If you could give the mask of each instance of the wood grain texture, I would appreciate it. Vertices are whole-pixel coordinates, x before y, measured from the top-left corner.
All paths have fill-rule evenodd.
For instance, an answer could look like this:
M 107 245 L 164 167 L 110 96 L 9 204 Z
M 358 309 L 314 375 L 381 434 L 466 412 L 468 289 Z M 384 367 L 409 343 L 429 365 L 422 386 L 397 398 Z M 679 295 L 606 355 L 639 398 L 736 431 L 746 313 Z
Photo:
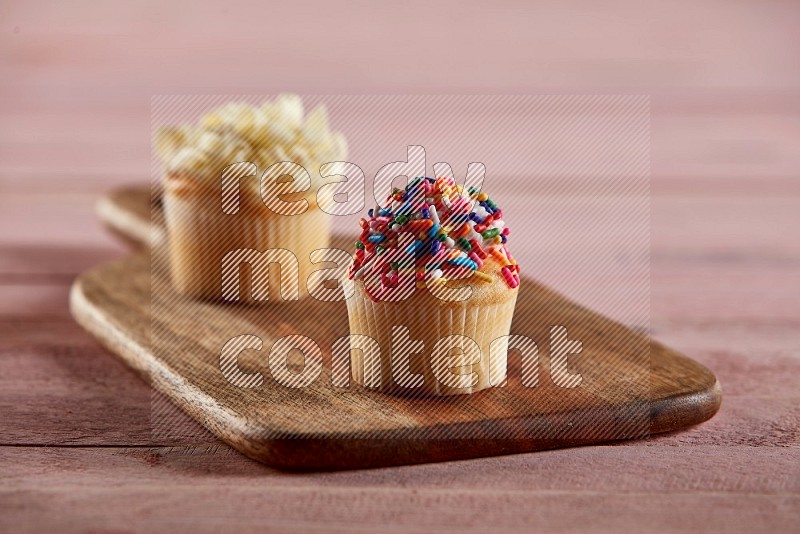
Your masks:
M 600 7 L 591 1 L 386 3 L 367 4 L 228 2 L 52 3 L 10 0 L 0 7 L 0 97 L 0 435 L 0 532 L 400 531 L 409 532 L 792 532 L 799 521 L 800 344 L 800 241 L 793 239 L 800 224 L 800 153 L 796 137 L 800 126 L 797 2 L 691 2 L 615 0 Z M 103 350 L 68 316 L 68 286 L 75 275 L 126 252 L 98 223 L 91 207 L 103 191 L 146 177 L 150 169 L 150 99 L 153 94 L 265 94 L 288 90 L 311 94 L 451 93 L 488 94 L 646 93 L 652 95 L 652 335 L 712 369 L 725 387 L 725 402 L 716 417 L 689 430 L 618 444 L 383 469 L 300 475 L 274 472 L 219 442 L 190 438 L 171 448 L 151 435 L 149 386 Z M 271 20 L 301 21 L 302 32 L 293 24 L 263 26 Z M 603 302 L 578 300 L 608 314 Z
M 673 194 L 654 197 L 654 236 L 652 261 L 653 329 L 660 340 L 677 347 L 713 370 L 725 386 L 726 401 L 719 416 L 689 432 L 659 438 L 653 445 L 703 444 L 764 446 L 773 443 L 797 443 L 796 430 L 800 425 L 796 402 L 783 400 L 796 397 L 800 364 L 796 356 L 798 304 L 794 248 L 779 248 L 769 229 L 789 225 L 796 215 L 791 194 L 778 199 L 771 191 L 748 200 L 735 191 L 724 196 L 705 189 L 690 196 Z M 83 270 L 119 255 L 119 247 L 64 245 L 69 229 L 39 218 L 38 223 L 57 245 L 4 246 L 0 251 L 0 334 L 9 363 L 0 379 L 0 392 L 5 424 L 1 431 L 4 443 L 42 445 L 74 444 L 159 445 L 176 442 L 197 445 L 210 442 L 190 434 L 164 442 L 165 436 L 151 437 L 149 387 L 108 357 L 92 358 L 101 354 L 92 341 L 71 319 L 66 308 L 69 281 Z M 52 214 L 75 220 L 71 204 L 53 204 L 50 196 L 25 195 L 25 201 L 38 213 L 42 204 Z M 745 293 L 753 306 L 714 306 L 719 302 L 734 302 Z M 85 221 L 77 229 L 90 226 L 92 197 L 87 194 Z M 706 220 L 715 227 L 700 234 L 690 232 Z M 49 384 L 59 384 L 51 395 L 34 394 Z M 70 406 L 74 394 L 90 400 L 79 407 Z M 68 356 L 64 366 L 53 366 L 55 354 Z M 115 414 L 131 414 L 124 424 L 119 423 Z M 750 215 L 744 221 L 736 218 L 745 209 Z
M 396 530 L 421 532 L 509 530 L 530 532 L 531 525 L 547 525 L 551 530 L 618 532 L 633 524 L 645 524 L 648 531 L 742 532 L 741 521 L 760 531 L 792 531 L 798 507 L 798 451 L 744 446 L 724 448 L 724 455 L 716 445 L 682 447 L 673 453 L 632 442 L 628 445 L 591 447 L 445 463 L 346 472 L 285 474 L 251 461 L 225 447 L 0 449 L 0 462 L 7 467 L 7 483 L 0 491 L 0 517 L 0 525 L 18 526 L 10 521 L 23 510 L 40 518 L 37 524 L 72 533 L 89 523 L 99 530 L 127 530 L 132 523 L 140 530 L 169 528 L 198 531 L 277 529 L 326 532 Z
M 278 307 L 243 308 L 208 305 L 177 298 L 166 280 L 151 265 L 148 253 L 106 266 L 80 277 L 73 288 L 72 309 L 78 320 L 135 369 L 141 371 L 160 390 L 223 439 L 253 458 L 284 467 L 352 467 L 413 463 L 516 452 L 628 438 L 675 430 L 709 419 L 719 407 L 721 392 L 714 376 L 702 366 L 622 326 L 578 306 L 531 280 L 527 280 L 519 299 L 512 333 L 527 335 L 541 344 L 549 324 L 562 324 L 585 346 L 583 373 L 589 378 L 581 388 L 566 391 L 544 380 L 539 387 L 531 390 L 512 380 L 510 387 L 470 396 L 468 401 L 409 401 L 362 391 L 342 393 L 331 387 L 326 374 L 308 391 L 288 390 L 271 381 L 260 390 L 248 391 L 227 385 L 219 370 L 219 350 L 226 340 L 241 333 L 257 333 L 268 347 L 283 334 L 301 333 L 315 339 L 330 360 L 329 349 L 335 339 L 348 334 L 343 303 L 303 302 L 301 314 L 287 302 Z M 106 224 L 124 231 L 131 221 L 140 221 L 138 236 L 146 236 L 150 217 L 149 193 L 127 189 L 109 197 Z M 161 331 L 157 348 L 149 337 L 151 324 Z M 324 426 L 307 415 L 322 413 L 329 419 Z M 125 212 L 126 225 L 119 225 L 114 216 Z M 334 245 L 345 249 L 349 240 L 340 237 Z M 156 316 L 151 315 L 153 305 L 160 309 Z
M 190 448 L 218 444 L 215 438 L 203 435 L 199 426 L 176 408 L 172 414 L 160 415 L 172 424 L 169 432 L 154 432 L 153 412 L 174 407 L 169 401 L 162 403 L 151 397 L 150 386 L 104 350 L 69 317 L 49 316 L 0 320 L 0 339 L 4 340 L 0 354 L 0 405 L 5 419 L 0 431 L 0 444 L 19 446 L 145 446 L 180 445 Z M 646 442 L 649 447 L 664 448 L 667 457 L 672 447 L 702 445 L 725 447 L 743 445 L 751 447 L 787 447 L 800 445 L 800 405 L 797 401 L 797 383 L 786 378 L 800 375 L 800 359 L 781 349 L 768 349 L 755 343 L 739 348 L 703 347 L 693 340 L 701 331 L 704 337 L 725 338 L 726 330 L 705 327 L 695 333 L 673 331 L 666 338 L 692 353 L 695 358 L 714 370 L 725 387 L 725 401 L 722 411 L 711 420 L 687 432 L 670 433 Z M 789 343 L 779 340 L 773 333 L 772 342 Z

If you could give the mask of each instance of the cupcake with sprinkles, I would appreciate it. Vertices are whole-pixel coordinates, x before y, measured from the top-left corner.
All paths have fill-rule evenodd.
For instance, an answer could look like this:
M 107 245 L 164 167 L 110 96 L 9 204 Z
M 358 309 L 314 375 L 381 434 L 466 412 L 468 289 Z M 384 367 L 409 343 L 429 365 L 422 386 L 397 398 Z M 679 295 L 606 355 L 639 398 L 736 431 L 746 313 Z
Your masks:
M 417 177 L 404 188 L 393 190 L 383 205 L 370 210 L 367 218 L 360 219 L 361 233 L 356 243 L 355 257 L 348 274 L 354 285 L 354 294 L 347 301 L 351 338 L 362 345 L 351 351 L 351 370 L 354 380 L 365 387 L 387 392 L 418 396 L 466 394 L 502 384 L 506 374 L 508 338 L 520 281 L 520 269 L 508 247 L 509 228 L 505 224 L 502 210 L 485 192 L 472 188 L 465 189 L 450 178 Z

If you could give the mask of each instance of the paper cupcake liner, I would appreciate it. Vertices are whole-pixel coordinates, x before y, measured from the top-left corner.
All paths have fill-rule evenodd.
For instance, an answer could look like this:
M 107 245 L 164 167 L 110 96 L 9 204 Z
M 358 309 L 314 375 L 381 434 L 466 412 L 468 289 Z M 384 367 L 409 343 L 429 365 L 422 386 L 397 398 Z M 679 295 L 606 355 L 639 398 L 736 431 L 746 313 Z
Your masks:
M 272 249 L 283 249 L 294 254 L 298 260 L 299 278 L 299 298 L 307 296 L 306 281 L 313 270 L 309 256 L 312 251 L 329 247 L 330 216 L 312 204 L 303 214 L 289 216 L 272 213 L 264 206 L 258 206 L 251 202 L 233 215 L 224 213 L 220 205 L 219 193 L 174 191 L 167 184 L 163 197 L 164 214 L 168 230 L 170 270 L 174 287 L 182 294 L 200 299 L 222 299 L 224 290 L 229 294 L 233 288 L 222 286 L 222 262 L 229 252 L 244 249 L 252 249 L 262 252 Z M 273 267 L 269 272 L 269 299 L 287 298 L 280 290 L 280 281 L 286 279 L 285 273 Z M 239 300 L 247 300 L 251 286 L 239 280 Z
M 503 301 L 474 305 L 469 300 L 458 303 L 440 301 L 421 288 L 407 301 L 397 303 L 373 301 L 366 295 L 363 284 L 357 282 L 355 293 L 347 302 L 351 335 L 362 335 L 374 339 L 380 348 L 380 364 L 376 362 L 366 350 L 351 350 L 351 373 L 356 383 L 385 392 L 414 396 L 467 394 L 504 383 L 506 377 L 508 336 L 516 300 L 516 291 L 509 291 L 509 297 Z M 437 344 L 449 336 L 464 336 L 474 341 L 474 345 L 459 338 L 450 338 L 454 344 L 466 349 L 452 351 L 452 356 L 447 358 L 448 351 L 441 350 L 452 345 L 442 341 L 438 354 L 435 349 Z M 475 347 L 480 350 L 478 362 L 473 351 Z M 417 352 L 419 340 L 425 344 L 422 350 Z M 404 387 L 420 382 L 420 374 L 423 382 L 415 387 Z M 404 337 L 402 328 L 407 328 L 408 337 Z M 457 376 L 451 373 L 450 368 L 456 368 Z

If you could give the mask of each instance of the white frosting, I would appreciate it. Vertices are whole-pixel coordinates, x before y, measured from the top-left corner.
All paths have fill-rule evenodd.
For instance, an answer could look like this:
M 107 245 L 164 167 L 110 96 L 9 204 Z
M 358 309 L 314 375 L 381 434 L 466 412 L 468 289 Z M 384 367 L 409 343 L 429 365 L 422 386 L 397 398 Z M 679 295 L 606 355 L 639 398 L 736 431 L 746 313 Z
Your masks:
M 300 96 L 285 94 L 272 101 L 268 101 L 259 106 L 243 103 L 231 102 L 204 115 L 198 124 L 162 128 L 156 136 L 155 149 L 168 172 L 182 172 L 198 178 L 216 179 L 224 166 L 241 161 L 250 161 L 256 164 L 260 173 L 275 162 L 292 161 L 303 166 L 314 176 L 318 174 L 319 166 L 323 163 L 345 159 L 347 155 L 346 139 L 340 134 L 329 130 L 326 108 L 321 104 L 305 117 L 303 104 Z

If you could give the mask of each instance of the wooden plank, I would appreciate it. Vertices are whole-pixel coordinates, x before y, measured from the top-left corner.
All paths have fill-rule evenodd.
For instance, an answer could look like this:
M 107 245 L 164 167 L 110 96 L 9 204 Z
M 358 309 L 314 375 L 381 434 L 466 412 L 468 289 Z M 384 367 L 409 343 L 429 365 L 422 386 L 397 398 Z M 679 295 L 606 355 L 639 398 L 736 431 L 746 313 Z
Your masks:
M 69 287 L 62 282 L 48 283 L 29 283 L 20 282 L 6 285 L 0 285 L 0 321 L 28 318 L 60 318 L 64 320 L 69 320 L 69 312 L 65 305 L 68 301 L 69 293 Z
M 797 13 L 792 3 L 779 2 L 762 5 L 726 3 L 716 0 L 692 7 L 689 18 L 679 10 L 618 0 L 599 16 L 591 2 L 579 2 L 567 12 L 551 1 L 531 10 L 516 8 L 489 10 L 470 6 L 457 28 L 452 26 L 452 2 L 428 7 L 427 16 L 414 27 L 421 34 L 433 34 L 433 44 L 410 42 L 401 50 L 385 37 L 407 29 L 408 11 L 401 6 L 366 7 L 358 13 L 367 20 L 380 20 L 381 24 L 368 28 L 349 11 L 314 2 L 282 6 L 262 12 L 258 3 L 241 7 L 250 17 L 235 9 L 224 13 L 206 6 L 180 24 L 172 23 L 186 13 L 179 6 L 165 9 L 154 3 L 117 9 L 97 8 L 86 3 L 69 10 L 53 6 L 30 7 L 24 2 L 12 3 L 5 16 L 19 31 L 6 34 L 10 91 L 25 96 L 21 89 L 40 80 L 45 66 L 59 84 L 44 85 L 27 99 L 60 94 L 62 100 L 103 102 L 149 97 L 155 84 L 178 93 L 201 87 L 205 93 L 249 93 L 303 86 L 311 92 L 351 94 L 376 92 L 520 92 L 535 88 L 553 93 L 566 87 L 610 91 L 713 94 L 725 90 L 753 90 L 767 95 L 798 86 L 798 77 L 792 68 L 797 41 L 791 23 Z M 302 20 L 309 36 L 285 48 L 284 31 L 259 37 L 259 21 L 268 15 L 281 20 Z M 442 68 L 435 80 L 416 76 L 420 56 Z M 350 37 L 332 42 L 324 38 L 333 24 Z M 251 69 L 244 51 L 256 52 L 264 57 L 259 69 Z M 191 61 L 187 50 L 204 50 L 207 62 Z M 469 37 L 481 33 L 487 36 L 479 44 Z M 224 29 L 235 25 L 241 30 L 234 35 Z M 208 65 L 213 65 L 217 76 L 208 77 Z M 476 64 L 484 66 L 478 78 L 473 70 Z M 391 66 L 379 72 L 368 65 Z M 123 59 L 130 70 L 117 68 Z M 160 9 L 157 20 L 148 14 Z M 351 66 L 342 77 L 342 64 Z M 151 61 L 156 53 L 161 61 Z
M 126 249 L 108 233 L 97 220 L 95 213 L 96 196 L 84 194 L 68 195 L 39 193 L 20 195 L 3 192 L 0 196 L 0 224 L 4 231 L 0 235 L 0 255 L 5 256 L 7 247 L 14 247 L 18 249 L 47 248 L 62 250 L 66 247 L 82 249 L 107 248 L 121 252 Z M 53 256 L 54 263 L 57 264 L 57 256 Z
M 741 274 L 738 280 L 728 279 L 743 290 L 752 283 L 759 283 L 759 291 L 772 290 L 767 282 L 774 273 L 787 279 L 782 285 L 788 296 L 798 286 L 789 279 L 800 256 L 800 245 L 780 239 L 780 234 L 800 225 L 800 215 L 790 189 L 781 188 L 783 195 L 761 194 L 754 203 L 751 196 L 693 193 L 689 191 L 676 195 L 654 196 L 652 203 L 652 266 L 654 306 L 670 299 L 670 288 L 717 269 L 724 274 L 739 267 Z M 122 254 L 125 248 L 103 230 L 94 215 L 95 205 L 106 224 L 123 232 L 144 235 L 149 225 L 147 186 L 120 189 L 108 197 L 89 194 L 63 197 L 42 192 L 20 195 L 12 192 L 0 197 L 0 226 L 16 231 L 0 234 L 0 281 L 45 281 L 77 274 L 92 265 Z M 534 247 L 530 252 L 524 251 L 537 264 L 541 263 L 542 253 Z M 336 227 L 348 231 L 349 219 Z M 553 261 L 554 265 L 569 259 L 562 250 L 564 258 Z M 523 218 L 516 222 L 526 227 L 530 223 Z M 573 284 L 560 289 L 569 291 L 576 289 Z M 591 276 L 592 272 L 581 272 L 580 276 Z M 61 224 L 63 220 L 70 220 L 70 225 Z M 721 293 L 725 289 L 716 283 Z M 594 307 L 603 303 L 591 302 Z
M 70 445 L 149 445 L 178 444 L 197 445 L 214 442 L 177 409 L 169 412 L 171 406 L 152 399 L 148 386 L 99 348 L 91 338 L 70 320 L 39 320 L 0 321 L 0 336 L 4 341 L 4 347 L 0 352 L 0 404 L 3 408 L 5 424 L 0 431 L 0 444 Z M 797 394 L 799 383 L 786 377 L 800 376 L 800 359 L 791 354 L 750 350 L 696 349 L 692 342 L 685 342 L 685 336 L 675 335 L 668 338 L 678 346 L 685 346 L 696 359 L 716 372 L 725 386 L 726 400 L 720 413 L 711 421 L 687 432 L 658 437 L 649 446 L 671 446 L 678 443 L 726 446 L 747 443 L 770 447 L 770 441 L 779 444 L 797 444 L 798 434 L 792 430 L 799 427 Z M 165 432 L 162 425 L 152 426 L 153 419 L 170 421 L 170 431 Z M 703 333 L 717 340 L 722 336 L 707 328 Z
M 370 470 L 304 473 L 286 473 L 253 461 L 225 446 L 125 447 L 0 447 L 0 461 L 7 483 L 18 488 L 50 481 L 55 487 L 62 486 L 105 483 L 110 471 L 118 474 L 128 488 L 150 487 L 155 491 L 195 484 L 199 486 L 218 484 L 221 491 L 239 485 L 244 489 L 273 487 L 277 490 L 310 490 L 363 487 L 378 490 L 433 490 L 458 495 L 482 490 L 526 493 L 571 491 L 663 494 L 693 491 L 700 493 L 781 494 L 800 493 L 799 449 L 790 447 L 754 447 L 744 444 L 719 447 L 712 444 L 695 444 L 681 448 L 652 446 L 649 442 L 635 441 L 618 444 L 545 451 L 535 454 L 522 454 Z M 477 480 L 485 480 L 485 487 L 476 488 Z M 692 477 L 687 477 L 687 471 L 693 470 Z
M 184 421 L 175 427 L 169 438 L 161 434 L 154 437 L 152 421 L 155 405 L 152 391 L 118 362 L 107 357 L 99 346 L 73 323 L 54 319 L 40 319 L 32 322 L 22 320 L 0 321 L 0 336 L 4 341 L 0 353 L 0 408 L 5 423 L 0 428 L 0 445 L 14 444 L 47 445 L 152 445 L 180 443 L 182 439 L 199 437 L 196 426 Z
M 0 354 L 0 400 L 5 422 L 0 431 L 0 444 L 60 445 L 154 445 L 177 444 L 198 445 L 217 441 L 201 431 L 199 426 L 171 405 L 152 398 L 149 387 L 98 346 L 95 341 L 69 318 L 33 316 L 0 320 L 0 339 L 4 340 Z M 749 345 L 742 345 L 740 338 L 731 337 L 723 326 L 705 326 L 694 332 L 684 329 L 668 330 L 660 336 L 674 346 L 680 347 L 702 364 L 714 370 L 725 389 L 726 399 L 721 412 L 709 422 L 686 432 L 659 437 L 648 446 L 670 446 L 677 443 L 732 445 L 751 442 L 765 445 L 764 436 L 784 444 L 798 441 L 792 429 L 800 426 L 796 405 L 800 373 L 800 356 L 784 349 L 795 336 L 795 329 L 773 330 L 767 338 L 778 344 L 770 348 L 751 340 Z M 169 432 L 161 424 L 153 426 L 152 421 L 170 421 Z
M 55 489 L 40 488 L 11 492 L 2 490 L 4 516 L 0 523 L 17 532 L 85 532 L 88 527 L 101 531 L 125 532 L 133 527 L 141 531 L 214 532 L 233 530 L 252 531 L 313 532 L 483 532 L 500 529 L 506 532 L 528 532 L 532 525 L 545 525 L 552 532 L 585 532 L 589 525 L 594 533 L 633 531 L 644 523 L 654 532 L 684 532 L 696 529 L 711 533 L 764 532 L 791 532 L 795 526 L 800 498 L 793 494 L 764 495 L 718 494 L 634 494 L 599 492 L 557 494 L 499 493 L 483 489 L 479 495 L 473 492 L 461 497 L 424 492 L 415 494 L 391 492 L 370 493 L 372 489 L 328 490 L 280 494 L 278 489 L 230 489 L 220 498 L 218 486 L 180 486 L 173 493 L 145 488 L 126 490 L 105 484 L 97 488 L 77 488 L 73 494 Z
M 638 445 L 595 447 L 379 470 L 291 475 L 281 474 L 234 454 L 222 454 L 207 448 L 129 449 L 0 448 L 0 465 L 6 477 L 0 492 L 0 524 L 16 531 L 126 530 L 133 524 L 141 531 L 168 528 L 193 531 L 268 528 L 323 531 L 392 529 L 424 531 L 483 531 L 490 529 L 529 531 L 531 525 L 546 525 L 554 531 L 623 531 L 635 530 L 643 524 L 664 531 L 694 530 L 729 532 L 760 530 L 791 531 L 800 508 L 799 449 L 699 446 L 681 448 L 679 455 Z
M 646 90 L 651 96 L 652 149 L 649 153 L 654 191 L 698 189 L 715 192 L 750 188 L 762 193 L 788 187 L 797 194 L 796 176 L 800 163 L 794 144 L 800 112 L 787 103 L 791 95 L 766 95 L 762 93 L 724 94 L 658 95 Z M 21 191 L 41 189 L 64 192 L 120 186 L 127 182 L 149 178 L 152 169 L 150 139 L 150 94 L 117 95 L 116 101 L 107 103 L 87 102 L 80 98 L 65 112 L 61 95 L 68 90 L 62 89 L 58 95 L 48 95 L 30 103 L 21 95 L 13 95 L 14 108 L 0 101 L 7 127 L 0 135 L 5 151 L 0 167 L 4 182 L 18 185 Z M 476 124 L 474 115 L 447 110 L 432 116 L 430 110 L 419 110 L 419 100 L 406 107 L 404 114 L 412 124 L 445 123 L 447 127 L 428 131 L 422 140 L 417 131 L 401 132 L 388 104 L 384 113 L 366 112 L 356 106 L 336 105 L 336 96 L 329 97 L 333 126 L 348 135 L 351 148 L 350 160 L 360 165 L 371 178 L 382 164 L 399 159 L 410 137 L 428 146 L 431 157 L 451 162 L 459 174 L 470 160 L 485 161 L 493 191 L 506 184 L 512 187 L 534 187 L 538 191 L 548 191 L 565 181 L 563 175 L 579 169 L 575 162 L 593 157 L 573 148 L 554 162 L 550 160 L 552 149 L 529 141 L 537 129 L 545 128 L 546 137 L 565 147 L 580 147 L 608 141 L 611 136 L 594 136 L 589 143 L 578 131 L 562 132 L 531 111 L 517 110 L 512 119 L 523 124 L 522 132 L 502 127 L 494 128 L 495 145 L 482 144 L 483 126 L 508 125 L 509 117 L 493 109 L 494 99 L 487 97 L 480 106 L 488 111 L 482 123 Z M 452 131 L 459 131 L 459 143 L 451 143 Z M 230 94 L 231 87 L 215 87 L 222 94 Z M 253 93 L 268 93 L 265 87 L 251 89 Z M 734 102 L 727 107 L 716 102 L 720 99 Z M 45 183 L 35 179 L 42 174 L 49 175 Z M 38 157 L 43 151 L 52 156 L 46 159 Z M 213 83 L 205 92 L 214 94 Z M 447 146 L 447 153 L 434 152 Z M 584 87 L 579 93 L 593 93 Z M 73 92 L 84 92 L 80 85 Z M 530 87 L 517 93 L 531 92 Z
M 119 246 L 64 246 L 56 242 L 51 244 L 29 245 L 10 245 L 0 246 L 0 284 L 7 285 L 15 284 L 24 285 L 68 285 L 81 272 L 93 265 L 106 262 L 119 256 L 121 251 Z

